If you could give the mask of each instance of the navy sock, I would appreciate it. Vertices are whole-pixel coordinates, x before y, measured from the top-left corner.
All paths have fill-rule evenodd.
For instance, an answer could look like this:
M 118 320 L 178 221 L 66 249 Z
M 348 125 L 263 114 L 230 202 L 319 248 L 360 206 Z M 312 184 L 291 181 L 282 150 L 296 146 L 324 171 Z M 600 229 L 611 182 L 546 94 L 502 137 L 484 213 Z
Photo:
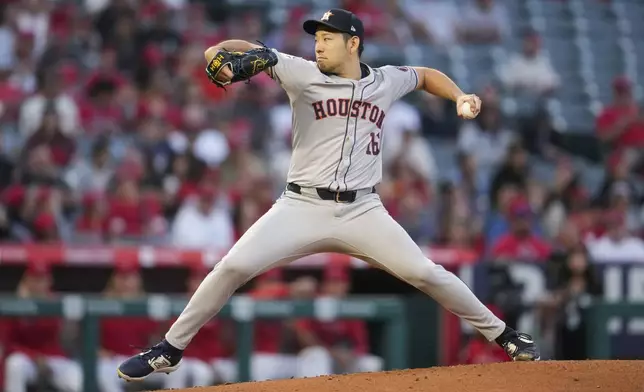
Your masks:
M 512 337 L 514 337 L 517 333 L 515 330 L 507 326 L 506 327 L 504 331 L 499 337 L 495 339 L 495 342 L 501 346 L 506 342 Z
M 183 351 L 173 346 L 164 339 L 162 342 L 166 348 L 167 348 L 171 355 L 177 355 L 182 353 Z

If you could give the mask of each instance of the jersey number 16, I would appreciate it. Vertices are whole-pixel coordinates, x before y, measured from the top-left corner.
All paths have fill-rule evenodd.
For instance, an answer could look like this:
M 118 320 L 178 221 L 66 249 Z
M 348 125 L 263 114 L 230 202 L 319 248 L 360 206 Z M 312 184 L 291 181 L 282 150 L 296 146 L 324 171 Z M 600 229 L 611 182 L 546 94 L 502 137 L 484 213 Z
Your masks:
M 367 146 L 367 149 L 366 154 L 369 155 L 379 155 L 380 151 L 380 135 L 379 131 L 378 133 L 371 132 L 370 135 L 370 141 Z

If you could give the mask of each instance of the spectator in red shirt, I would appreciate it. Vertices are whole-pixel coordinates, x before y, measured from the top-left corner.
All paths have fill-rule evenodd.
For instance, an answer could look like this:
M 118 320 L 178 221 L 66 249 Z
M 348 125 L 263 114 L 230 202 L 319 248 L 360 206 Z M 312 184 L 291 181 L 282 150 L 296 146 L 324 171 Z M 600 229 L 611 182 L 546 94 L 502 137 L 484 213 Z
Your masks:
M 304 319 L 297 323 L 298 336 L 304 349 L 298 354 L 296 376 L 301 377 L 319 376 L 328 374 L 349 373 L 368 371 L 378 371 L 382 369 L 383 363 L 381 358 L 369 354 L 367 325 L 364 321 L 347 319 L 327 321 Z M 342 264 L 329 263 L 325 269 L 322 295 L 331 299 L 340 300 L 346 297 L 350 290 L 349 266 Z
M 134 162 L 128 162 L 123 164 L 116 176 L 117 176 L 116 192 L 109 202 L 107 215 L 105 223 L 105 229 L 111 240 L 116 241 L 136 240 L 141 238 L 145 231 L 146 226 L 151 217 L 146 217 L 146 212 L 143 206 L 141 193 L 139 188 L 140 170 L 142 170 L 139 164 Z
M 75 151 L 75 141 L 69 136 L 62 132 L 60 125 L 59 115 L 52 103 L 45 105 L 42 121 L 37 130 L 30 136 L 26 142 L 23 155 L 26 156 L 34 148 L 41 145 L 46 145 L 50 148 L 53 163 L 59 167 L 64 167 L 69 164 Z
M 54 243 L 60 241 L 60 238 L 57 225 L 55 216 L 50 213 L 44 212 L 37 215 L 32 225 L 33 229 L 33 235 L 36 242 L 41 243 Z
M 90 244 L 100 244 L 103 240 L 103 225 L 105 210 L 104 201 L 102 195 L 97 192 L 89 192 L 82 197 L 82 204 L 83 212 L 75 223 L 74 242 L 87 245 Z
M 124 118 L 121 108 L 117 104 L 115 99 L 118 86 L 117 81 L 106 76 L 98 76 L 89 84 L 87 94 L 89 100 L 80 102 L 79 106 L 81 122 L 84 130 L 87 134 L 112 133 L 116 133 L 122 130 L 122 125 Z
M 181 366 L 165 379 L 164 388 L 170 389 L 175 388 L 185 388 L 195 386 L 210 386 L 216 382 L 231 382 L 235 381 L 237 363 L 231 357 L 232 351 L 229 344 L 235 340 L 230 338 L 230 323 L 217 317 L 207 322 L 198 332 L 184 352 Z M 209 270 L 200 264 L 191 269 L 187 284 L 187 295 L 191 296 L 199 286 L 204 277 L 208 274 Z
M 118 364 L 144 347 L 148 347 L 158 336 L 158 327 L 155 321 L 143 317 L 115 317 L 111 318 L 102 318 L 100 325 L 100 344 L 97 376 L 100 390 L 114 392 L 124 391 L 125 382 L 119 378 L 114 370 Z M 117 300 L 125 300 L 139 297 L 144 294 L 139 268 L 136 264 L 116 264 L 114 272 L 104 291 L 105 297 Z M 156 377 L 149 380 L 154 382 Z M 162 375 L 158 375 L 157 382 Z
M 8 355 L 5 362 L 5 369 L 4 390 L 14 392 L 26 392 L 29 385 L 44 377 L 59 390 L 72 391 L 81 391 L 82 385 L 82 372 L 79 364 L 69 358 L 64 351 L 60 343 L 63 326 L 62 320 L 58 318 L 33 317 L 16 318 L 3 322 L 5 331 Z M 45 263 L 34 263 L 29 266 L 18 286 L 17 295 L 22 298 L 48 298 L 52 296 L 51 287 L 51 272 Z
M 10 77 L 13 70 L 10 64 L 0 64 L 0 98 L 1 106 L 0 117 L 4 121 L 13 122 L 17 121 L 21 101 L 24 99 L 24 94 L 20 87 L 13 83 Z
M 613 103 L 603 109 L 597 120 L 597 135 L 604 145 L 611 148 L 612 155 L 620 155 L 629 150 L 641 150 L 644 146 L 644 114 L 633 97 L 631 82 L 626 77 L 620 76 L 613 81 L 613 90 L 614 98 Z
M 527 201 L 520 199 L 516 199 L 510 207 L 510 232 L 500 237 L 493 246 L 492 251 L 492 257 L 497 260 L 526 261 L 544 261 L 549 257 L 551 249 L 547 243 L 532 232 L 531 223 L 533 214 Z

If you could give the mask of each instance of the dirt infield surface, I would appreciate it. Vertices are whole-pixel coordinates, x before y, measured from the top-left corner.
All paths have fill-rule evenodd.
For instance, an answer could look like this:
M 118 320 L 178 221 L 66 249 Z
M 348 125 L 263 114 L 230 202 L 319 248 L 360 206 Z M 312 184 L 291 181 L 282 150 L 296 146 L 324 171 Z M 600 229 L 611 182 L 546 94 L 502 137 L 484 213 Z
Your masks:
M 644 361 L 580 361 L 576 362 L 556 361 L 544 361 L 533 363 L 502 363 L 483 365 L 444 367 L 375 373 L 355 374 L 344 376 L 334 376 L 249 383 L 242 383 L 203 388 L 194 388 L 183 391 L 190 392 L 404 392 L 504 392 L 508 391 L 569 392 L 607 391 L 612 392 L 644 392 Z

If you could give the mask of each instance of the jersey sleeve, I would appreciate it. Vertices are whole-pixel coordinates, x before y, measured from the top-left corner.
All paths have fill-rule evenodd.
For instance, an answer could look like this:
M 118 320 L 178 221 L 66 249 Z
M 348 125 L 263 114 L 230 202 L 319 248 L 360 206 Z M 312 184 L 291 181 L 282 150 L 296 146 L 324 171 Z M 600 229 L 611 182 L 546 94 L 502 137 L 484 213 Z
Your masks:
M 309 85 L 314 78 L 319 72 L 317 66 L 312 62 L 299 57 L 286 54 L 273 49 L 278 57 L 278 63 L 272 69 L 272 78 L 277 81 L 291 97 L 295 97 Z
M 386 66 L 379 68 L 383 75 L 384 82 L 386 87 L 386 91 L 389 91 L 393 95 L 394 101 L 401 98 L 417 88 L 419 79 L 417 72 L 412 67 L 404 66 Z

